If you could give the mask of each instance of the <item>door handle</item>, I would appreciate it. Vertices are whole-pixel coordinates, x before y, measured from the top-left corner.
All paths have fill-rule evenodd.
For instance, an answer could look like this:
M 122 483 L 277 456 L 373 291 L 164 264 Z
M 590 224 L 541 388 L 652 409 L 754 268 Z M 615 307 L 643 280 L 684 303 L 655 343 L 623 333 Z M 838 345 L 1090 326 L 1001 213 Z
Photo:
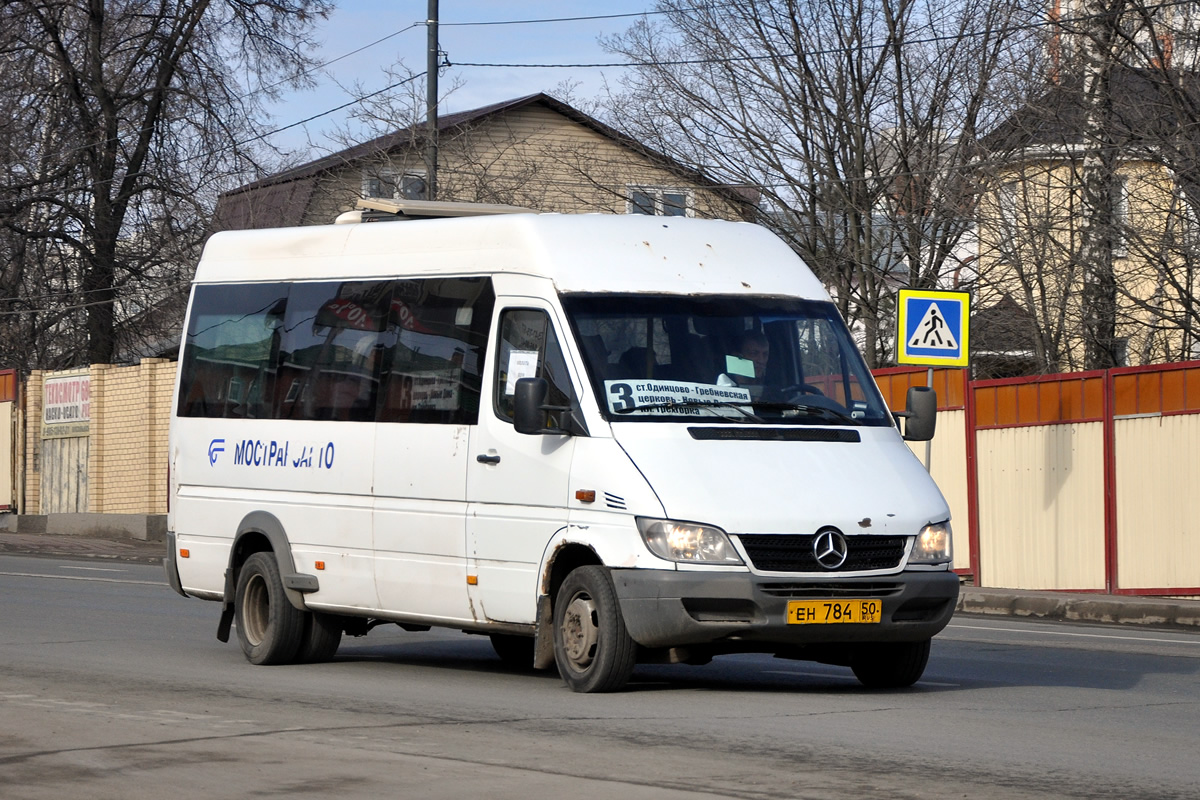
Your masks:
M 481 454 L 476 456 L 479 463 L 490 464 L 498 464 L 501 459 L 499 455 L 491 455 Z

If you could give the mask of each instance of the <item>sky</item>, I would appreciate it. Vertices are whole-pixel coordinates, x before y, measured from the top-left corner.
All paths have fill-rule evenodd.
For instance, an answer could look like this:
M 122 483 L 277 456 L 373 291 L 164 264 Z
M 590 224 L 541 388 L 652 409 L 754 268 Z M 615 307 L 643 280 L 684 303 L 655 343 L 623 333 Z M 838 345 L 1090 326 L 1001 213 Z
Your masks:
M 581 0 L 526 0 L 520 3 L 491 0 L 439 0 L 439 44 L 451 64 L 595 64 L 621 61 L 598 44 L 599 37 L 620 33 L 637 21 L 636 15 L 653 9 L 653 0 L 607 0 L 603 4 Z M 368 93 L 394 83 L 381 69 L 401 62 L 416 74 L 425 70 L 427 37 L 427 0 L 342 0 L 329 19 L 319 23 L 314 36 L 323 43 L 316 58 L 326 63 L 371 44 L 366 49 L 330 64 L 314 75 L 319 85 L 316 90 L 289 94 L 271 108 L 273 129 L 283 128 L 355 100 L 349 90 L 357 80 Z M 543 91 L 551 93 L 564 81 L 579 82 L 573 90 L 576 98 L 590 98 L 600 93 L 605 79 L 615 83 L 622 68 L 537 68 L 453 66 L 438 77 L 443 91 L 458 78 L 465 84 L 447 98 L 439 113 L 462 111 Z M 327 136 L 338 125 L 345 122 L 351 109 L 345 109 L 273 135 L 272 142 L 303 156 L 307 148 L 313 157 L 342 146 Z M 548 22 L 517 24 L 466 24 L 522 21 L 553 20 Z M 423 77 L 418 94 L 424 97 Z

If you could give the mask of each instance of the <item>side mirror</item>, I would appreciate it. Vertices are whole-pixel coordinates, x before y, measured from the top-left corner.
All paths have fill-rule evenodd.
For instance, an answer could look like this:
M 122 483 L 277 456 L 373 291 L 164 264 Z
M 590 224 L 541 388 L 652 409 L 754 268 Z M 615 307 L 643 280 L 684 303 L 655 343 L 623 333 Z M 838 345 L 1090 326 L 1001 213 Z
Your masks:
M 545 405 L 549 390 L 548 383 L 544 378 L 521 378 L 516 381 L 514 401 L 514 426 L 517 433 L 532 435 L 542 433 L 545 427 L 546 415 Z
M 930 441 L 934 436 L 936 424 L 937 401 L 936 394 L 932 388 L 915 386 L 909 388 L 906 399 L 906 412 L 902 415 L 905 419 L 903 439 L 910 441 Z

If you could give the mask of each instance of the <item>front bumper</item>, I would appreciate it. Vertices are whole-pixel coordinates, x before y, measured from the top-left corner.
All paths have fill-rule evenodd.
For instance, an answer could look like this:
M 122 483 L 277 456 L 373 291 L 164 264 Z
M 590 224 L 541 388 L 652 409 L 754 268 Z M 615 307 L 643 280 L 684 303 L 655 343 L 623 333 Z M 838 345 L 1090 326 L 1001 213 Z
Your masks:
M 920 641 L 932 637 L 947 625 L 953 613 L 959 592 L 959 576 L 947 571 L 907 571 L 888 576 L 817 581 L 758 576 L 748 573 L 714 573 L 615 568 L 611 573 L 627 630 L 637 644 L 653 648 L 720 643 L 724 648 L 754 650 L 819 644 Z M 883 619 L 877 624 L 834 624 L 790 625 L 785 621 L 788 600 L 846 599 L 850 598 L 880 599 Z

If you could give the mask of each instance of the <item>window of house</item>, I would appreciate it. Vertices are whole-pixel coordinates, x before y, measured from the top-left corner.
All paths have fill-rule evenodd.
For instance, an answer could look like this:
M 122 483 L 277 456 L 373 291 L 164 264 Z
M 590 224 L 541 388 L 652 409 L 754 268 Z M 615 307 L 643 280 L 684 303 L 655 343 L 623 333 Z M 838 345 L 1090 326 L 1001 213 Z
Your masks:
M 1010 231 L 1018 227 L 1018 203 L 1019 183 L 1015 181 L 1009 181 L 1000 185 L 997 191 L 997 204 L 1002 228 Z
M 1120 367 L 1130 366 L 1129 344 L 1130 346 L 1129 337 L 1118 337 L 1113 339 L 1113 357 L 1115 366 Z
M 694 194 L 689 190 L 658 187 L 634 186 L 628 189 L 627 213 L 662 216 L 693 216 Z
M 363 169 L 361 193 L 363 197 L 400 200 L 422 200 L 427 198 L 427 183 L 424 171 L 414 170 L 401 171 L 388 168 Z
M 1112 211 L 1113 229 L 1112 236 L 1114 257 L 1122 257 L 1128 255 L 1127 229 L 1130 222 L 1129 194 L 1128 179 L 1123 176 L 1114 176 L 1111 186 L 1112 196 Z

